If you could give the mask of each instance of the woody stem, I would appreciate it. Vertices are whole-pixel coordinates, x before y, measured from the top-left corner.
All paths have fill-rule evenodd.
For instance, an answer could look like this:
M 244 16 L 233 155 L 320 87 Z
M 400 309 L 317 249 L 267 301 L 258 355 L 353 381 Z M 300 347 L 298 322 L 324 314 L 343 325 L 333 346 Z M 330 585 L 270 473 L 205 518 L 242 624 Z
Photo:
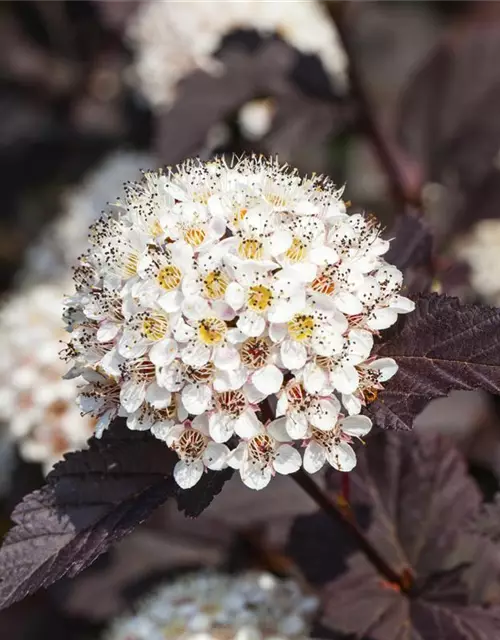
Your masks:
M 359 548 L 379 573 L 385 577 L 388 582 L 398 585 L 402 591 L 408 592 L 411 586 L 408 575 L 400 575 L 396 573 L 382 557 L 358 526 L 349 507 L 336 504 L 316 483 L 303 469 L 301 469 L 291 476 L 295 481 L 309 496 L 336 524 L 341 526 L 351 538 L 355 540 Z
M 415 213 L 419 213 L 422 206 L 419 188 L 409 183 L 408 176 L 405 170 L 405 165 L 396 146 L 381 123 L 369 94 L 366 90 L 353 48 L 352 39 L 348 26 L 346 17 L 349 10 L 351 10 L 350 3 L 344 2 L 327 3 L 328 9 L 335 23 L 339 36 L 348 59 L 348 64 L 350 87 L 359 109 L 360 123 L 368 139 L 371 143 L 385 174 L 395 201 L 399 204 L 402 212 L 409 208 L 416 208 Z

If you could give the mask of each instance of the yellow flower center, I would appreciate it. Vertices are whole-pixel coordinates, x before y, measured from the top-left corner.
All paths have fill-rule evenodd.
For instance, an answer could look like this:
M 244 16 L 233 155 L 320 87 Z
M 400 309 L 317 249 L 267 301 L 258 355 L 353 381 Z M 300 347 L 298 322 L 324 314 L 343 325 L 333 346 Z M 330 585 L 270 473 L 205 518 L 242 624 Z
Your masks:
M 153 237 L 158 237 L 162 235 L 164 231 L 159 221 L 155 220 L 150 226 L 150 232 Z
M 205 239 L 206 235 L 205 230 L 200 227 L 191 227 L 184 232 L 184 239 L 190 246 L 197 247 L 202 244 Z
M 264 253 L 263 248 L 263 244 L 259 240 L 247 238 L 241 241 L 238 247 L 238 253 L 242 258 L 259 260 L 263 258 Z
M 157 341 L 165 337 L 168 330 L 169 325 L 167 316 L 161 313 L 154 313 L 144 319 L 142 325 L 142 330 L 145 337 L 150 340 Z
M 218 299 L 223 297 L 229 284 L 227 277 L 219 270 L 214 270 L 206 275 L 203 282 L 204 291 L 207 297 L 211 299 Z
M 258 285 L 250 287 L 249 292 L 248 303 L 248 307 L 254 311 L 258 312 L 262 312 L 266 310 L 272 303 L 273 295 L 272 291 L 266 287 L 262 285 Z
M 202 320 L 199 325 L 198 334 L 200 339 L 205 345 L 212 346 L 222 342 L 227 332 L 227 326 L 225 322 L 217 318 L 212 317 Z
M 128 278 L 136 275 L 138 266 L 139 258 L 139 254 L 136 252 L 129 254 L 124 262 L 123 267 L 124 276 Z
M 181 281 L 182 277 L 182 273 L 179 268 L 174 265 L 167 265 L 160 270 L 157 277 L 157 281 L 162 288 L 167 291 L 171 291 L 178 287 Z
M 302 240 L 297 237 L 294 237 L 291 245 L 285 254 L 286 257 L 290 262 L 295 263 L 300 262 L 304 260 L 306 256 L 306 244 Z
M 313 335 L 314 328 L 315 326 L 314 319 L 311 315 L 301 314 L 296 314 L 288 324 L 288 331 L 290 336 L 296 341 L 301 342 L 309 338 Z
M 284 196 L 280 194 L 274 193 L 272 193 L 267 195 L 267 200 L 276 207 L 282 208 L 286 206 L 287 202 Z
M 238 228 L 240 224 L 240 223 L 245 217 L 248 211 L 248 209 L 246 208 L 242 208 L 234 212 L 233 219 L 233 223 L 236 228 Z

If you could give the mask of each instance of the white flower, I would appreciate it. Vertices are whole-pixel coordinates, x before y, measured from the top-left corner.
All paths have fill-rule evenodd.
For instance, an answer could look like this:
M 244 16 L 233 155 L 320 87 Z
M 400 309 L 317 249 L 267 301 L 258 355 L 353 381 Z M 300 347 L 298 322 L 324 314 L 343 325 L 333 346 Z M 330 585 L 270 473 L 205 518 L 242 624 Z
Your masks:
M 175 477 L 184 488 L 198 481 L 205 468 L 222 468 L 226 462 L 239 469 L 243 482 L 256 489 L 265 487 L 274 473 L 292 473 L 301 466 L 300 441 L 318 442 L 323 431 L 325 443 L 338 436 L 340 415 L 358 415 L 363 405 L 373 400 L 383 384 L 398 369 L 393 360 L 373 357 L 373 336 L 412 308 L 413 303 L 400 295 L 402 274 L 381 257 L 388 247 L 374 219 L 347 215 L 340 191 L 324 177 L 302 179 L 296 171 L 279 165 L 277 161 L 253 157 L 227 163 L 220 159 L 204 163 L 192 160 L 164 173 L 146 173 L 141 184 L 128 184 L 124 204 L 112 215 L 106 214 L 91 227 L 90 248 L 75 270 L 76 291 L 68 300 L 65 316 L 70 334 L 66 355 L 73 365 L 67 377 L 82 375 L 87 384 L 81 391 L 80 408 L 97 420 L 96 432 L 99 436 L 116 416 L 124 416 L 130 430 L 150 430 L 180 455 Z M 341 436 L 343 452 L 350 455 L 348 440 Z
M 178 455 L 180 459 L 174 467 L 174 478 L 180 487 L 186 489 L 193 487 L 200 479 L 205 469 L 221 470 L 227 466 L 226 461 L 230 452 L 228 448 L 223 444 L 211 442 L 209 438 L 208 420 L 204 416 L 200 416 L 191 421 L 173 427 L 165 431 L 165 441 Z M 159 436 L 159 430 L 155 430 L 155 435 Z
M 332 395 L 325 397 L 310 395 L 298 380 L 292 380 L 280 395 L 276 411 L 277 416 L 285 415 L 285 428 L 291 439 L 296 440 L 304 438 L 310 426 L 326 431 L 332 430 L 336 424 L 338 415 L 341 409 L 340 404 L 336 397 Z
M 314 473 L 320 470 L 326 462 L 339 471 L 349 471 L 353 469 L 356 463 L 356 455 L 349 443 L 352 437 L 360 438 L 370 431 L 372 424 L 369 418 L 365 416 L 350 416 L 340 420 L 333 429 L 326 431 L 311 427 L 308 436 L 308 442 L 304 454 L 304 469 L 310 473 Z
M 342 403 L 350 415 L 355 415 L 360 413 L 363 406 L 376 400 L 379 391 L 383 389 L 382 383 L 387 381 L 397 373 L 398 366 L 394 359 L 390 358 L 380 358 L 378 359 L 370 359 L 361 364 L 356 367 L 359 378 L 359 385 L 353 393 L 349 394 L 342 394 Z
M 249 487 L 253 489 L 262 489 L 269 483 L 274 473 L 287 474 L 293 473 L 299 469 L 302 461 L 299 452 L 290 445 L 291 438 L 287 433 L 282 420 L 275 420 L 265 427 L 255 418 L 237 426 L 237 433 L 243 440 L 230 455 L 227 460 L 228 465 L 239 470 L 242 481 Z
M 87 416 L 82 417 L 76 402 L 79 384 L 77 380 L 63 380 L 66 367 L 60 358 L 62 343 L 66 336 L 61 318 L 64 292 L 70 284 L 66 282 L 49 285 L 38 285 L 21 291 L 6 300 L 0 314 L 2 354 L 0 366 L 0 418 L 9 431 L 10 437 L 18 443 L 21 456 L 30 461 L 41 463 L 46 473 L 67 451 L 83 448 L 95 429 L 95 420 Z
M 215 640 L 222 637 L 237 640 L 251 639 L 266 640 L 276 639 L 289 640 L 308 637 L 312 618 L 318 607 L 318 599 L 304 593 L 298 583 L 290 579 L 283 580 L 267 573 L 253 571 L 234 575 L 203 572 L 182 575 L 172 582 L 161 585 L 141 603 L 134 614 L 115 621 L 106 635 L 107 640 L 177 640 L 181 638 L 188 640 Z
M 347 60 L 333 23 L 320 3 L 313 0 L 302 0 L 291 3 L 265 2 L 258 0 L 225 0 L 223 12 L 219 3 L 209 0 L 195 3 L 171 2 L 146 2 L 140 8 L 128 28 L 128 35 L 136 54 L 135 70 L 136 80 L 147 99 L 157 108 L 168 106 L 174 101 L 178 82 L 199 68 L 214 74 L 221 70 L 222 64 L 215 56 L 221 45 L 224 37 L 237 30 L 257 31 L 263 37 L 277 34 L 293 47 L 307 55 L 316 54 L 337 87 L 344 88 L 346 83 Z
M 359 298 L 369 313 L 365 322 L 365 327 L 376 331 L 388 328 L 397 321 L 398 314 L 412 312 L 415 307 L 414 301 L 397 294 L 402 285 L 402 274 L 396 267 L 384 266 L 377 270 L 373 276 L 365 278 L 362 286 L 358 291 Z

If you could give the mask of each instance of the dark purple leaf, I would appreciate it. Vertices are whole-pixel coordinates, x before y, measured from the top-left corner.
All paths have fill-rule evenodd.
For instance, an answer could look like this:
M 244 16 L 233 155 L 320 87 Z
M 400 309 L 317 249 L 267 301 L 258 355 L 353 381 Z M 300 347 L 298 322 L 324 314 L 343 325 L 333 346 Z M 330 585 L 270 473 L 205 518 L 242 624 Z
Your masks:
M 415 213 L 409 213 L 397 217 L 392 228 L 386 233 L 387 237 L 391 239 L 390 247 L 385 257 L 389 263 L 393 264 L 403 271 L 410 267 L 418 267 L 430 263 L 432 252 L 432 236 L 425 221 Z
M 500 77 L 495 66 L 490 63 L 500 55 L 500 22 L 496 19 L 481 23 L 464 21 L 461 27 L 447 33 L 412 79 L 402 99 L 399 127 L 399 139 L 405 150 L 421 164 L 424 182 L 435 184 L 429 198 L 437 215 L 432 220 L 441 240 L 449 240 L 449 234 L 462 230 L 475 221 L 487 217 L 498 217 L 500 197 L 500 177 L 495 161 L 500 145 L 500 124 L 497 116 L 500 105 Z
M 450 585 L 446 575 L 435 577 L 428 592 L 422 592 L 419 597 L 409 598 L 391 584 L 385 582 L 361 556 L 354 556 L 350 563 L 350 570 L 323 590 L 323 608 L 322 625 L 333 630 L 351 634 L 357 640 L 490 640 L 500 638 L 500 607 L 488 609 L 456 602 L 457 596 L 456 582 Z
M 377 353 L 378 357 L 393 357 L 399 365 L 398 373 L 388 382 L 376 401 L 368 407 L 368 411 L 378 426 L 391 429 L 411 429 L 415 418 L 432 399 L 446 395 L 453 390 L 466 390 L 481 389 L 493 394 L 500 394 L 500 309 L 479 305 L 463 305 L 455 298 L 431 294 L 416 298 L 416 310 L 404 318 L 395 328 L 390 339 L 379 347 Z
M 65 575 L 73 577 L 90 564 L 114 542 L 120 539 L 142 522 L 169 497 L 177 495 L 183 496 L 178 506 L 189 515 L 195 515 L 210 503 L 212 497 L 220 491 L 227 477 L 224 473 L 217 479 L 210 475 L 200 481 L 200 486 L 183 494 L 178 488 L 172 476 L 172 470 L 178 457 L 164 445 L 147 433 L 132 432 L 120 425 L 115 425 L 101 440 L 91 439 L 89 450 L 69 454 L 64 461 L 58 464 L 47 479 L 47 483 L 42 489 L 27 496 L 17 507 L 12 516 L 15 526 L 8 535 L 0 552 L 0 607 L 5 607 L 42 587 L 50 584 Z
M 290 550 L 308 580 L 321 588 L 320 595 L 323 603 L 321 624 L 334 632 L 354 634 L 355 638 L 366 640 L 483 640 L 500 637 L 500 610 L 471 606 L 465 570 L 472 558 L 464 547 L 460 556 L 456 551 L 469 521 L 478 513 L 480 501 L 479 493 L 468 475 L 462 458 L 445 440 L 437 437 L 379 432 L 368 439 L 366 447 L 358 451 L 358 465 L 350 474 L 350 504 L 356 514 L 369 510 L 369 526 L 363 527 L 370 542 L 398 575 L 413 575 L 412 589 L 407 594 L 396 584 L 388 582 L 360 553 L 353 555 L 352 542 L 338 526 L 333 533 L 331 524 L 324 520 L 322 530 L 319 515 L 300 519 L 293 529 Z M 340 474 L 333 472 L 327 478 L 327 489 L 333 495 L 340 490 Z M 347 560 L 347 571 L 341 571 Z M 322 571 L 316 571 L 321 562 Z
M 285 80 L 292 68 L 295 57 L 295 51 L 280 41 L 271 41 L 259 48 L 257 52 L 250 52 L 237 48 L 229 47 L 219 55 L 224 65 L 223 73 L 216 75 L 211 75 L 203 71 L 196 71 L 179 83 L 177 99 L 172 107 L 159 120 L 157 144 L 160 158 L 164 163 L 173 164 L 181 161 L 186 157 L 197 154 L 204 148 L 209 131 L 214 126 L 223 122 L 249 100 L 270 93 L 274 83 L 275 91 Z
M 470 532 L 475 535 L 485 538 L 495 543 L 500 543 L 500 494 L 497 494 L 494 501 L 483 505 L 480 512 L 477 516 L 470 524 Z
M 404 274 L 405 292 L 413 294 L 428 291 L 432 281 L 432 236 L 425 220 L 413 211 L 397 217 L 392 228 L 385 234 L 391 241 L 390 247 L 386 257 L 388 262 L 398 267 Z

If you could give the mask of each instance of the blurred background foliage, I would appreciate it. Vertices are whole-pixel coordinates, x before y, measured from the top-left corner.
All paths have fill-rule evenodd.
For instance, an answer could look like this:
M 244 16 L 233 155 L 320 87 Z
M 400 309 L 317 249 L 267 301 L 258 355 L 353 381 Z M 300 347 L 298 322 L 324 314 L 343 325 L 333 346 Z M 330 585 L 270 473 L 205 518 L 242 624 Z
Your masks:
M 142 169 L 173 164 L 191 155 L 254 152 L 276 155 L 307 172 L 327 172 L 339 185 L 346 184 L 346 197 L 356 208 L 374 212 L 388 228 L 401 210 L 420 209 L 434 232 L 434 289 L 500 306 L 500 230 L 477 226 L 500 217 L 500 3 L 476 1 L 323 2 L 325 21 L 340 17 L 357 75 L 346 84 L 327 72 L 320 58 L 295 51 L 283 33 L 267 37 L 249 28 L 225 34 L 213 55 L 225 65 L 223 74 L 194 68 L 179 83 L 170 105 L 151 104 L 140 89 L 134 70 L 138 50 L 129 28 L 142 8 L 140 0 L 29 0 L 0 2 L 0 174 L 2 201 L 0 220 L 0 290 L 7 296 L 22 280 L 33 278 L 43 267 L 29 256 L 32 246 L 54 236 L 53 222 L 68 211 L 68 194 L 82 192 L 97 216 L 106 203 L 106 181 L 98 186 L 93 181 L 112 154 L 132 153 Z M 131 603 L 153 581 L 187 566 L 218 565 L 237 567 L 243 557 L 255 566 L 286 572 L 288 559 L 279 551 L 294 516 L 311 511 L 314 505 L 283 477 L 262 495 L 255 496 L 233 481 L 224 499 L 208 508 L 197 528 L 170 509 L 161 510 L 147 524 L 71 583 L 65 581 L 0 614 L 0 627 L 9 639 L 92 638 L 105 621 Z M 462 392 L 430 405 L 419 418 L 417 429 L 451 434 L 466 453 L 474 475 L 488 499 L 497 491 L 500 474 L 500 413 L 497 404 L 483 394 Z M 17 460 L 3 505 L 2 534 L 8 527 L 8 514 L 20 497 L 43 482 L 40 466 Z M 248 130 L 241 109 L 256 100 L 256 119 L 257 132 Z M 362 87 L 365 103 L 360 105 L 355 83 Z M 87 228 L 91 214 L 81 214 Z M 492 283 L 483 286 L 486 271 Z

